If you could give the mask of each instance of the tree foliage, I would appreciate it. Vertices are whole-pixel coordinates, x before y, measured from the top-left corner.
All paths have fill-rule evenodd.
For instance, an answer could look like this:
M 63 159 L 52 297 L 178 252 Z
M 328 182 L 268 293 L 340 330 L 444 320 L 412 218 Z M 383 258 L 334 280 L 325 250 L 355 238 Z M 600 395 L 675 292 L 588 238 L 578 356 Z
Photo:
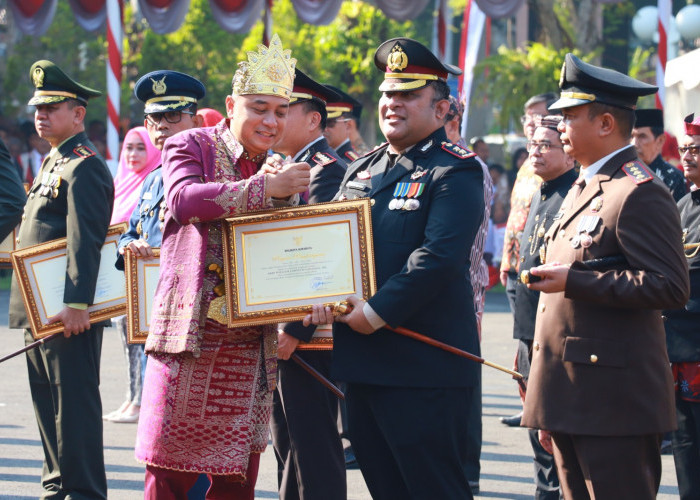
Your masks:
M 486 95 L 491 103 L 497 108 L 497 123 L 502 130 L 508 130 L 510 125 L 517 122 L 518 117 L 522 114 L 523 104 L 530 96 L 541 93 L 558 91 L 558 82 L 565 55 L 570 49 L 555 49 L 550 46 L 539 43 L 531 43 L 524 49 L 508 49 L 500 46 L 497 53 L 482 60 L 475 66 L 476 84 L 476 95 Z M 572 52 L 588 62 L 594 54 L 583 55 L 580 51 L 575 50 Z

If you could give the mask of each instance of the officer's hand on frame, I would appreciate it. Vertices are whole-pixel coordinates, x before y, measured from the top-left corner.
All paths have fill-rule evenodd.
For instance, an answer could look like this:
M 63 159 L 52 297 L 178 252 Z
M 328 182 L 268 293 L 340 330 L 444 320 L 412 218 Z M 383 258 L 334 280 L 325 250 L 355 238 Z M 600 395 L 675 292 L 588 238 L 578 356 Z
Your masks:
M 127 248 L 138 257 L 153 257 L 154 255 L 152 248 L 144 239 L 130 241 L 125 247 L 120 247 L 119 252 L 123 255 L 126 248 Z
M 61 312 L 47 319 L 49 324 L 61 321 L 64 325 L 64 337 L 68 338 L 72 335 L 77 335 L 89 329 L 90 327 L 89 314 L 87 310 L 76 309 L 68 306 L 65 306 Z
M 501 284 L 505 287 L 507 286 L 508 271 L 500 271 L 500 276 L 499 274 Z
M 282 169 L 272 173 L 266 173 L 266 192 L 267 196 L 277 198 L 285 198 L 295 194 L 304 192 L 308 189 L 310 181 L 310 165 L 305 162 L 300 162 L 296 163 L 290 163 L 283 166 Z
M 280 330 L 278 333 L 278 358 L 284 360 L 288 360 L 294 352 L 299 342 L 299 339 Z
M 534 283 L 530 283 L 526 286 L 530 289 L 546 293 L 553 293 L 565 291 L 567 278 L 570 266 L 569 264 L 561 264 L 555 262 L 536 267 L 530 269 L 530 274 L 543 278 L 539 281 Z
M 351 327 L 354 330 L 362 334 L 372 334 L 376 329 L 370 324 L 365 315 L 363 309 L 365 302 L 355 296 L 350 296 L 345 300 L 352 306 L 352 310 L 350 313 L 336 317 L 336 321 L 344 323 Z
M 312 312 L 306 315 L 302 322 L 305 327 L 312 325 L 322 325 L 329 324 L 333 323 L 335 319 L 333 314 L 331 308 L 322 304 L 315 304 L 312 308 Z

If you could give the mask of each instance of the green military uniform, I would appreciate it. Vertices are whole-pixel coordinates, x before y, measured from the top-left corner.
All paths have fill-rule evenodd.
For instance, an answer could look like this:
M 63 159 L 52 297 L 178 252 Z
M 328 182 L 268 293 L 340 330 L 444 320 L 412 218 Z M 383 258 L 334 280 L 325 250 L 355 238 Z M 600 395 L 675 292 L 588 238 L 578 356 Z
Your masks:
M 107 487 L 104 466 L 99 375 L 103 325 L 93 325 L 89 330 L 69 338 L 60 337 L 27 353 L 30 386 L 45 455 L 42 477 L 43 498 L 107 498 Z M 29 192 L 17 241 L 17 247 L 22 248 L 67 236 L 67 260 L 64 304 L 92 304 L 94 296 L 102 246 L 111 215 L 114 195 L 113 181 L 106 165 L 83 131 L 65 140 L 50 152 Z M 29 104 L 39 105 L 59 103 L 67 99 L 74 99 L 84 106 L 88 98 L 99 93 L 75 83 L 49 61 L 39 61 L 32 66 L 31 75 L 38 90 Z M 26 343 L 33 341 L 20 291 L 14 281 L 10 301 L 10 328 L 25 328 Z
M 16 170 L 12 162 L 11 156 L 4 143 L 0 139 L 0 241 L 3 241 L 12 231 L 18 223 L 22 212 L 22 208 L 26 200 L 25 192 Z

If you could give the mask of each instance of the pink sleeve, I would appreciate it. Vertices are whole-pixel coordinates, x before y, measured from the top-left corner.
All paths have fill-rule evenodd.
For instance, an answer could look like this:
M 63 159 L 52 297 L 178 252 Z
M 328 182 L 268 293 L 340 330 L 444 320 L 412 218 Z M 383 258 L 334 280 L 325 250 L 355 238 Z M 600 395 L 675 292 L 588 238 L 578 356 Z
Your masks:
M 224 218 L 252 210 L 265 208 L 265 176 L 261 173 L 244 180 L 223 182 L 207 182 L 205 178 L 213 178 L 215 155 L 215 147 L 212 138 L 196 130 L 190 133 L 181 133 L 167 141 L 163 153 L 163 175 L 167 204 L 175 220 L 182 225 Z

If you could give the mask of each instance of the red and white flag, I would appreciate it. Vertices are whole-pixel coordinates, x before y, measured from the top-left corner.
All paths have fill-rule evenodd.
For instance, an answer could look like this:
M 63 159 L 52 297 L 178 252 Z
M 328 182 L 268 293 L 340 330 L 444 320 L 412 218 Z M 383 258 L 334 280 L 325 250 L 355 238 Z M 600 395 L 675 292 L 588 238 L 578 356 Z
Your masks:
M 480 46 L 486 20 L 486 16 L 477 4 L 475 0 L 468 0 L 465 8 L 460 47 L 459 66 L 463 73 L 459 79 L 459 85 L 460 101 L 464 103 L 464 112 L 461 127 L 461 133 L 463 137 L 466 133 L 469 113 L 469 104 L 472 84 L 473 82 L 473 69 L 477 61 Z
M 672 4 L 671 0 L 658 0 L 658 33 L 659 37 L 658 44 L 658 54 L 656 66 L 656 84 L 659 89 L 656 95 L 656 107 L 662 110 L 665 102 L 665 89 L 664 82 L 666 65 L 668 53 L 668 35 L 670 24 Z

